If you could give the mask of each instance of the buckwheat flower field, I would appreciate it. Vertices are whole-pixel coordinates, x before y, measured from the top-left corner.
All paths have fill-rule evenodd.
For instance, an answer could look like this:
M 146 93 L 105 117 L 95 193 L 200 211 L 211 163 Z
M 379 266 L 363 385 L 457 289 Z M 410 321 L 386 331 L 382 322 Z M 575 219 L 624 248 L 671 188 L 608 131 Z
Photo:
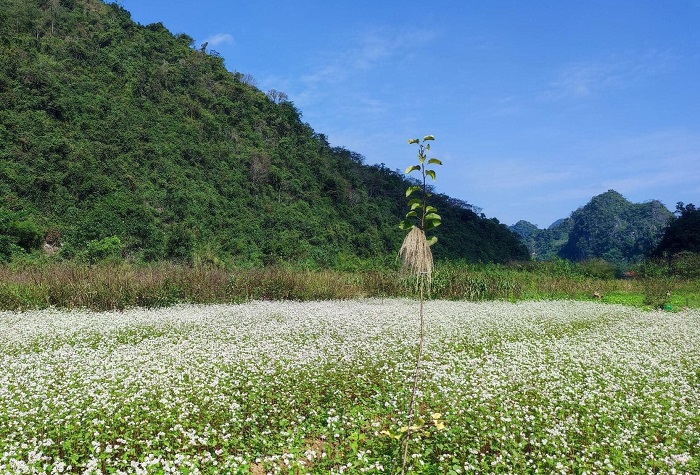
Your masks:
M 337 302 L 255 302 L 239 305 L 184 306 L 105 313 L 49 311 L 0 313 L 0 474 L 167 474 L 171 473 L 276 474 L 395 473 L 401 443 L 390 436 L 405 424 L 417 339 L 417 302 L 408 300 L 361 300 Z M 411 474 L 700 474 L 700 312 L 693 309 L 669 314 L 590 302 L 477 303 L 430 301 L 426 303 L 427 341 L 418 410 L 427 422 L 437 413 L 445 426 L 428 424 L 410 440 Z

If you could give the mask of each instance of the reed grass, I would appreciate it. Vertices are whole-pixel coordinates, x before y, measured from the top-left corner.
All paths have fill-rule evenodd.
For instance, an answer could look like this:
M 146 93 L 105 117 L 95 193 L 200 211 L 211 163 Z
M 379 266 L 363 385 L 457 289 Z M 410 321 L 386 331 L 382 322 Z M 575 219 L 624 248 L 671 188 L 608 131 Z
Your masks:
M 52 307 L 63 308 L 87 308 L 97 310 L 120 310 L 136 307 L 160 307 L 183 303 L 239 303 L 254 300 L 343 300 L 366 297 L 390 298 L 394 297 L 413 298 L 415 294 L 415 277 L 407 276 L 396 269 L 381 269 L 351 272 L 300 269 L 279 267 L 244 269 L 163 264 L 144 266 L 125 263 L 105 265 L 78 264 L 64 261 L 30 266 L 0 266 L 0 310 L 22 310 Z M 700 282 L 696 279 L 649 277 L 634 279 L 598 278 L 567 272 L 556 272 L 546 266 L 473 265 L 441 263 L 432 274 L 430 299 L 479 301 L 494 300 L 514 301 L 567 299 L 594 300 L 596 292 L 604 302 L 656 307 L 662 303 L 671 305 L 673 309 L 683 307 L 700 308 Z

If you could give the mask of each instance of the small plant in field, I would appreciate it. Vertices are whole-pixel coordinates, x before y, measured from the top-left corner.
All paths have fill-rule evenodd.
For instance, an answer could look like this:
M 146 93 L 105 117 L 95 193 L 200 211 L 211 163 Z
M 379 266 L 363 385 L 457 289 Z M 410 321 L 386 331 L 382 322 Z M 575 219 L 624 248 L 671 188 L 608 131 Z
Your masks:
M 87 243 L 84 251 L 81 255 L 86 261 L 92 264 L 97 263 L 97 262 L 110 259 L 117 262 L 121 257 L 124 246 L 119 237 L 115 236 L 111 236 L 96 240 L 92 240 Z
M 644 304 L 648 305 L 654 308 L 666 308 L 670 305 L 669 301 L 675 286 L 675 280 L 672 275 L 671 277 L 651 278 L 644 279 L 643 285 L 644 293 Z
M 419 417 L 414 420 L 412 425 L 399 427 L 396 432 L 392 432 L 389 430 L 383 430 L 380 433 L 396 440 L 400 440 L 408 436 L 409 431 L 418 436 L 424 438 L 430 437 L 432 432 L 443 430 L 445 427 L 445 422 L 442 418 L 442 413 L 431 413 L 430 420 L 427 420 Z
M 406 449 L 411 438 L 417 441 L 427 439 L 446 428 L 445 423 L 441 413 L 431 413 L 429 418 L 415 417 L 409 425 L 400 427 L 394 431 L 390 430 L 382 430 L 380 434 L 401 443 L 404 449 L 404 453 L 402 459 L 402 464 L 401 473 L 405 473 L 406 455 Z
M 410 166 L 406 170 L 407 175 L 415 171 L 422 173 L 419 184 L 409 186 L 406 191 L 406 196 L 410 210 L 400 224 L 401 229 L 408 231 L 399 252 L 403 268 L 415 276 L 419 294 L 419 326 L 418 349 L 414 371 L 412 394 L 409 405 L 407 425 L 400 428 L 396 435 L 384 430 L 386 435 L 398 440 L 403 439 L 404 448 L 400 473 L 405 474 L 409 444 L 414 433 L 423 434 L 426 423 L 420 419 L 415 420 L 416 397 L 420 380 L 420 372 L 424 341 L 424 292 L 429 289 L 434 265 L 432 255 L 431 246 L 437 242 L 437 237 L 427 238 L 426 233 L 441 224 L 441 218 L 436 208 L 428 204 L 428 200 L 431 196 L 427 186 L 427 178 L 436 179 L 436 172 L 432 169 L 426 168 L 430 165 L 442 165 L 438 158 L 428 158 L 426 154 L 430 149 L 429 142 L 434 140 L 434 136 L 428 135 L 422 139 L 409 139 L 407 143 L 419 145 L 418 163 Z M 440 422 L 441 429 L 445 425 Z

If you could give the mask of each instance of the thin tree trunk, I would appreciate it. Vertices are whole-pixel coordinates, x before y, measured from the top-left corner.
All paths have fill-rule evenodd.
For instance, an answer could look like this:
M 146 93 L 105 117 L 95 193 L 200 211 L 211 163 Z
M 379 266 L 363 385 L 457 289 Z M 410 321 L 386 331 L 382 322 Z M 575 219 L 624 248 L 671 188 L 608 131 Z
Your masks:
M 411 437 L 413 422 L 415 418 L 415 408 L 417 393 L 420 377 L 420 373 L 424 340 L 424 297 L 425 275 L 421 274 L 420 279 L 419 290 L 420 294 L 419 298 L 420 302 L 419 311 L 420 326 L 419 335 L 418 351 L 413 381 L 413 386 L 408 415 L 408 428 L 406 434 L 406 438 L 404 446 L 404 452 L 402 462 L 401 474 L 404 475 L 408 456 L 408 449 Z

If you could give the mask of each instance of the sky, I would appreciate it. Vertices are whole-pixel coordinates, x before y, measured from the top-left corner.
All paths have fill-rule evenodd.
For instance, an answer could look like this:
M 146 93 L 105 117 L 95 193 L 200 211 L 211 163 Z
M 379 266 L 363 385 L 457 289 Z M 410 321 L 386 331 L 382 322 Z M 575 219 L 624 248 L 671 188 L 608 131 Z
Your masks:
M 173 34 L 185 33 L 222 56 L 228 69 L 252 76 L 258 89 L 284 91 L 316 133 L 326 134 L 332 146 L 341 146 L 364 155 L 367 164 L 381 164 L 402 171 L 416 161 L 417 147 L 406 140 L 434 134 L 431 155 L 444 163 L 437 171 L 436 190 L 481 208 L 484 215 L 509 225 L 523 219 L 544 228 L 582 206 L 595 196 L 613 188 L 635 204 L 658 199 L 673 211 L 677 202 L 700 204 L 700 0 L 432 0 L 352 0 L 118 0 L 139 24 L 162 22 Z

